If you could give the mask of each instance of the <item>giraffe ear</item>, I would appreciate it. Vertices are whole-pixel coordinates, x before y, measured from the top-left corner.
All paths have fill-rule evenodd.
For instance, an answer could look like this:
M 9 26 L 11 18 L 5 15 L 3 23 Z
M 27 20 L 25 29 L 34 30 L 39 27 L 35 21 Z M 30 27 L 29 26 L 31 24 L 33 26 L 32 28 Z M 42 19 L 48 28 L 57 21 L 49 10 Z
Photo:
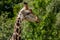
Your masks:
M 32 9 L 30 9 L 29 10 L 32 14 Z

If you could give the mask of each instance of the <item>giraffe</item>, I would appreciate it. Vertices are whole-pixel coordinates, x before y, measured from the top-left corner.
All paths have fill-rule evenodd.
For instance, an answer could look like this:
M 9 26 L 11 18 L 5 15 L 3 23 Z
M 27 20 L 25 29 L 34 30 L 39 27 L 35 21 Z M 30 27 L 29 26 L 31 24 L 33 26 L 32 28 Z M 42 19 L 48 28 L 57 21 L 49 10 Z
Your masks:
M 20 10 L 18 16 L 17 15 L 16 22 L 14 26 L 14 31 L 13 34 L 10 40 L 23 40 L 21 39 L 21 31 L 23 30 L 21 29 L 21 24 L 23 20 L 27 20 L 32 22 L 40 22 L 38 21 L 38 17 L 36 15 L 33 14 L 32 10 L 27 8 L 26 8 L 27 7 L 25 2 L 25 7 L 22 10 Z M 25 9 L 24 9 L 25 8 Z

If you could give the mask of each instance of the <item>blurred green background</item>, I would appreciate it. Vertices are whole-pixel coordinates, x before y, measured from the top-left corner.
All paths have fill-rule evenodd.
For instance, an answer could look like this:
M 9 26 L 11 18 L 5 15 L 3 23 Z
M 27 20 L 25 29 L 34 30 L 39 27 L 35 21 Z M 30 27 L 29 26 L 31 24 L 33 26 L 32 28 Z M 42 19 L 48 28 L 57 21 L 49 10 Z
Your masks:
M 17 15 L 19 11 L 23 6 L 23 2 L 26 1 L 24 2 L 28 2 L 29 7 L 32 8 L 34 14 L 39 17 L 40 21 L 41 22 L 37 23 L 33 22 L 34 23 L 30 22 L 29 22 L 25 20 L 22 22 L 22 29 L 23 27 L 22 34 L 22 39 L 25 40 L 60 40 L 60 0 L 0 0 L 0 40 L 9 40 L 11 37 L 13 33 L 13 30 L 16 19 Z

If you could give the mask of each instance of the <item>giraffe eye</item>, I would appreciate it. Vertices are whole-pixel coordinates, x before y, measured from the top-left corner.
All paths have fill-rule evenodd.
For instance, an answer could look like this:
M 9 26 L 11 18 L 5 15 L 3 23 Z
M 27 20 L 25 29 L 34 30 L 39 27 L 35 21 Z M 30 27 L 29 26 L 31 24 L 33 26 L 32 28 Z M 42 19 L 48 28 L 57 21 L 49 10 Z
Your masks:
M 31 14 L 29 13 L 25 14 L 27 15 Z

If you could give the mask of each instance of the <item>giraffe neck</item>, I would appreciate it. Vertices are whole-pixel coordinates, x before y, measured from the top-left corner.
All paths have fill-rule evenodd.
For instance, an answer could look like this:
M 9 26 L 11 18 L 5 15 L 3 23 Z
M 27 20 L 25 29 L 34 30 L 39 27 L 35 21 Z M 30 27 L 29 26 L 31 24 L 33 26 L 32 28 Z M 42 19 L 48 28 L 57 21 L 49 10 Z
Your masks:
M 14 31 L 15 32 L 17 36 L 16 37 L 17 40 L 21 40 L 21 22 L 22 22 L 21 18 L 17 18 L 15 26 Z
M 22 22 L 21 18 L 17 18 L 14 28 L 14 32 L 12 36 L 12 39 L 10 40 L 21 40 L 21 22 Z

